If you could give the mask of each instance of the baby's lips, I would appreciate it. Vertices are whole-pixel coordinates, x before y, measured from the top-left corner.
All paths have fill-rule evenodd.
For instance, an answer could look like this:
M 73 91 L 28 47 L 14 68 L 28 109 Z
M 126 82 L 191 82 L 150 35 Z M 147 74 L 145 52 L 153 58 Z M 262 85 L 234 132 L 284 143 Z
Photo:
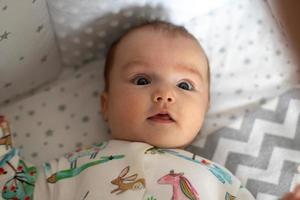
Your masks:
M 148 118 L 149 119 L 157 119 L 168 120 L 175 121 L 173 117 L 167 112 L 160 112 Z

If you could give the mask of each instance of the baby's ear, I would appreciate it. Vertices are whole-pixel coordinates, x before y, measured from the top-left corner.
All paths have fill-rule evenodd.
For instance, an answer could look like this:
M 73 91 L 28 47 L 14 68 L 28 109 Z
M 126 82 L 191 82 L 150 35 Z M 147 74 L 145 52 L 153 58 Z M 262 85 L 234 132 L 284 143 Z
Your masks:
M 101 103 L 101 113 L 104 120 L 104 121 L 108 121 L 108 116 L 107 114 L 108 110 L 107 112 L 108 108 L 108 96 L 107 92 L 103 91 L 105 92 L 102 92 L 100 99 Z

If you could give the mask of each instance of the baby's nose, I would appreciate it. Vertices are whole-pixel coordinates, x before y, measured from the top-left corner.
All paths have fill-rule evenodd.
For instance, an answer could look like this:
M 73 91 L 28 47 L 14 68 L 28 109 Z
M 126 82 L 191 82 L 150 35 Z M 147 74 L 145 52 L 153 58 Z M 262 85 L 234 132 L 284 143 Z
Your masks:
M 160 91 L 156 91 L 153 96 L 153 101 L 156 103 L 160 103 L 158 102 L 165 103 L 173 103 L 175 102 L 175 98 L 173 92 L 170 90 L 158 90 Z
M 165 98 L 167 102 L 172 103 L 173 102 L 173 98 L 171 97 L 164 98 L 160 96 L 156 96 L 154 100 L 156 102 L 164 101 Z

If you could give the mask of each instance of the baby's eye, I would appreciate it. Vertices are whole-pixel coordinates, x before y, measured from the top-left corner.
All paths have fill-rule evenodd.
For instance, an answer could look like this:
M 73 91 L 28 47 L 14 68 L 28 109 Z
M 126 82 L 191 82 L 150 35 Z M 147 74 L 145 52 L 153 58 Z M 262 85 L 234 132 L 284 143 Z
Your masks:
M 180 89 L 181 88 L 185 90 L 192 90 L 193 89 L 193 85 L 189 83 L 184 81 L 185 82 L 181 82 L 177 85 Z
M 143 77 L 139 77 L 141 76 L 137 77 L 133 80 L 134 84 L 139 85 L 146 85 L 150 83 L 150 82 L 147 78 Z

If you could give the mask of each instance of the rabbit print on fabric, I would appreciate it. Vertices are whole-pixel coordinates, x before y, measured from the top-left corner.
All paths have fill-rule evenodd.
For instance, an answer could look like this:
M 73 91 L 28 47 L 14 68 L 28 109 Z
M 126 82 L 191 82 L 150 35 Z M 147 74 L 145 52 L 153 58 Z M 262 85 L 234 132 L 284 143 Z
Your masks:
M 112 193 L 119 192 L 115 194 L 120 194 L 130 189 L 133 190 L 145 188 L 145 179 L 143 178 L 136 180 L 137 176 L 137 174 L 131 175 L 132 176 L 127 176 L 128 173 L 130 168 L 128 165 L 127 167 L 123 169 L 117 178 L 111 181 L 111 183 L 118 186 L 119 187 L 110 192 Z

